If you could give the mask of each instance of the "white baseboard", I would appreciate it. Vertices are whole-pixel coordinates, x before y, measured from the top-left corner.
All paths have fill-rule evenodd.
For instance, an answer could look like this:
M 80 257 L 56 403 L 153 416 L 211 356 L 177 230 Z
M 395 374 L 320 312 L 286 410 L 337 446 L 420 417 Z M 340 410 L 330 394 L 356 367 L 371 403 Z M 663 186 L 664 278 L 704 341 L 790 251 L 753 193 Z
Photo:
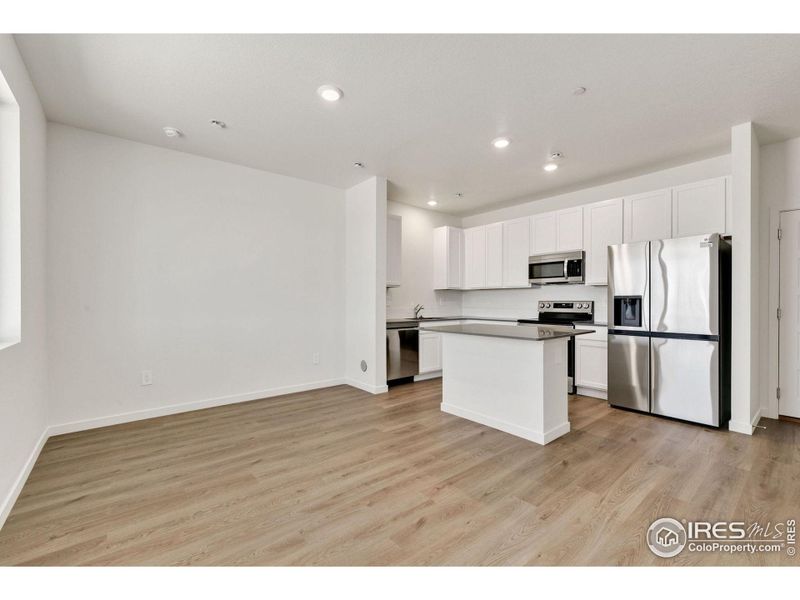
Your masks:
M 747 435 L 752 435 L 755 428 L 761 418 L 761 409 L 760 407 L 750 423 L 746 423 L 730 420 L 728 427 L 729 430 Z
M 576 388 L 576 392 L 578 395 L 587 396 L 607 400 L 607 391 L 587 387 L 577 386 Z
M 347 379 L 343 381 L 343 383 L 352 387 L 368 392 L 372 394 L 379 394 L 388 392 L 388 387 L 386 384 L 382 385 L 377 385 L 366 384 L 353 379 Z
M 423 381 L 431 379 L 440 378 L 442 377 L 442 370 L 426 373 L 425 373 L 414 376 L 414 381 Z
M 570 424 L 568 421 L 546 431 L 538 431 L 501 420 L 484 414 L 479 412 L 445 403 L 441 403 L 440 407 L 443 412 L 467 419 L 542 445 L 546 444 L 569 432 L 570 430 Z
M 45 428 L 30 454 L 25 464 L 14 482 L 12 487 L 0 503 L 0 528 L 1 530 L 22 489 L 38 457 L 50 434 L 49 429 Z
M 347 383 L 344 379 L 331 379 L 275 388 L 246 393 L 157 407 L 96 418 L 59 424 L 50 427 L 49 435 L 58 435 L 157 417 L 249 401 L 340 385 Z

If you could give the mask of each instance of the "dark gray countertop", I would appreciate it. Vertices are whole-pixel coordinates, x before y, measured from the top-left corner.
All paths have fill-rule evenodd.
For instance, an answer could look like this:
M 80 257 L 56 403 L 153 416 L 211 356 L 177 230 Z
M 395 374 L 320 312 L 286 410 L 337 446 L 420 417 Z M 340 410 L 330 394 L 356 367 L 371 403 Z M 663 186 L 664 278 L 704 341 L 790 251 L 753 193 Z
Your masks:
M 425 331 L 481 336 L 517 339 L 535 341 L 539 341 L 563 338 L 591 333 L 593 330 L 577 330 L 571 327 L 548 325 L 527 324 L 517 325 L 470 324 L 451 325 L 424 327 Z
M 519 319 L 507 317 L 490 317 L 468 316 L 452 316 L 440 317 L 423 317 L 422 319 L 408 318 L 387 318 L 387 324 L 413 324 L 417 323 L 421 325 L 430 322 L 460 320 L 477 320 L 515 323 Z M 594 326 L 607 327 L 607 323 L 603 321 L 588 321 L 584 322 L 575 322 L 578 327 Z M 523 317 L 526 318 L 537 318 L 535 317 Z
M 437 316 L 435 317 L 424 317 L 420 319 L 410 318 L 387 318 L 387 324 L 405 324 L 405 325 L 418 323 L 421 325 L 425 323 L 441 321 L 466 320 L 478 320 L 487 321 L 508 322 L 513 323 L 517 321 L 517 318 L 490 317 L 460 316 L 445 316 L 441 317 Z

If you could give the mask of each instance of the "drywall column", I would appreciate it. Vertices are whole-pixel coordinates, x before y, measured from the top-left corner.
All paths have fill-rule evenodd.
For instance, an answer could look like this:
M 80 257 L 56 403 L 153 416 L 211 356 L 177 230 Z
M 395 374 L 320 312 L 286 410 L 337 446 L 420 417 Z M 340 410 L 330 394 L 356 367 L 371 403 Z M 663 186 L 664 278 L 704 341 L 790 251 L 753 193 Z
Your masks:
M 386 392 L 386 351 L 385 338 L 386 302 L 386 239 L 387 183 L 385 178 L 374 177 L 345 191 L 345 376 L 348 384 L 373 393 Z
M 729 426 L 731 430 L 751 435 L 760 417 L 760 403 L 758 395 L 759 359 L 758 302 L 758 239 L 759 191 L 758 187 L 759 147 L 753 124 L 748 122 L 733 127 L 731 133 L 733 255 L 732 260 L 732 374 L 731 389 L 732 414 Z

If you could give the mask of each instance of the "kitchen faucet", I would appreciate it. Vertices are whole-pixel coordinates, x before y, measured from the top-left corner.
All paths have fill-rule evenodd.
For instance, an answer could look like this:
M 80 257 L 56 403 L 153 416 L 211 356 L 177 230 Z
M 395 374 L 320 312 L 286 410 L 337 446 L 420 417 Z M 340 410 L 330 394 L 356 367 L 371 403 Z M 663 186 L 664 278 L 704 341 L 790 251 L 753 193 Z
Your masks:
M 421 316 L 420 312 L 421 313 L 424 308 L 424 306 L 420 304 L 416 304 L 414 308 L 415 319 L 419 319 Z

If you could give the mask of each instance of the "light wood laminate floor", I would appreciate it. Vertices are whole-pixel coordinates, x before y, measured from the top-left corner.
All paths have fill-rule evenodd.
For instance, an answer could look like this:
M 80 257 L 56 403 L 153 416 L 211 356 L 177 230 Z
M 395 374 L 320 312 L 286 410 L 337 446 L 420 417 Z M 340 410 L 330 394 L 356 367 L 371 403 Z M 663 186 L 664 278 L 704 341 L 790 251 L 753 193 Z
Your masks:
M 388 394 L 375 396 L 345 386 L 210 409 L 54 437 L 48 441 L 0 535 L 0 564 L 67 565 L 327 565 L 782 564 L 799 564 L 785 555 L 682 554 L 673 559 L 658 559 L 645 545 L 646 530 L 655 517 L 773 521 L 800 516 L 800 426 L 764 419 L 767 428 L 750 437 L 612 409 L 603 401 L 578 396 L 570 400 L 571 433 L 544 447 L 439 411 L 440 379 L 392 388 Z

